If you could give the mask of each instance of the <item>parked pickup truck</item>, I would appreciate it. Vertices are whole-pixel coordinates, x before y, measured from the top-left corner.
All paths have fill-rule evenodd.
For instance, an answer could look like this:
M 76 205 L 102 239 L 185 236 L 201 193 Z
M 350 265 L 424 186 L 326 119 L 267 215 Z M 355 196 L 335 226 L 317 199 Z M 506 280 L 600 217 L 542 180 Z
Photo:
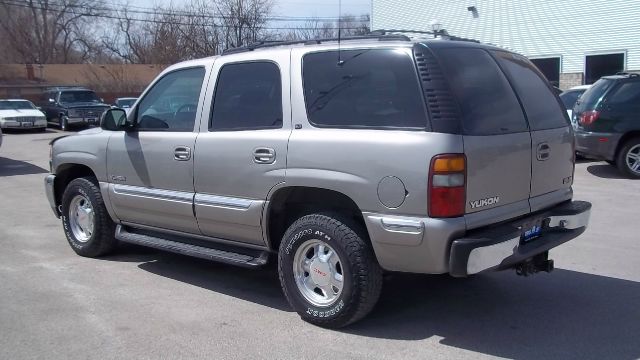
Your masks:
M 60 88 L 52 88 L 45 92 L 41 101 L 41 109 L 46 114 L 47 122 L 56 126 L 65 131 L 72 127 L 84 127 L 94 125 L 99 125 L 100 119 L 103 112 L 111 106 L 104 103 L 102 99 L 98 97 L 94 91 L 80 87 L 62 87 Z
M 523 56 L 498 48 L 467 41 L 411 39 L 405 36 L 386 34 L 336 41 L 255 45 L 228 51 L 220 56 L 180 63 L 165 70 L 145 91 L 128 116 L 121 108 L 106 111 L 100 127 L 52 141 L 51 173 L 45 179 L 47 197 L 56 216 L 61 217 L 68 243 L 79 255 L 93 257 L 107 255 L 121 241 L 246 267 L 258 267 L 277 260 L 280 281 L 287 300 L 304 320 L 324 327 L 342 327 L 363 318 L 377 303 L 385 271 L 466 276 L 489 271 L 515 269 L 521 276 L 554 269 L 549 250 L 582 234 L 588 225 L 591 203 L 571 200 L 575 151 L 572 128 L 560 101 L 539 71 Z

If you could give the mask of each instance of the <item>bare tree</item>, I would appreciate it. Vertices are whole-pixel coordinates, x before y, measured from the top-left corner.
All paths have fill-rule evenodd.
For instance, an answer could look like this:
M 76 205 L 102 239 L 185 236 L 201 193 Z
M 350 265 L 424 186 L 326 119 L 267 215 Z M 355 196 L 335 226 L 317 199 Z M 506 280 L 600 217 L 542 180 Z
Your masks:
M 240 46 L 255 42 L 266 35 L 265 28 L 268 22 L 268 19 L 273 9 L 273 0 L 216 0 L 216 6 L 222 21 L 221 25 L 223 29 L 224 39 L 224 47 L 228 48 Z
M 316 18 L 307 21 L 298 27 L 294 27 L 290 30 L 279 35 L 279 37 L 285 40 L 304 40 L 324 38 L 337 38 L 339 31 L 341 36 L 352 36 L 365 35 L 370 32 L 369 25 L 369 15 L 363 15 L 359 17 L 351 15 L 342 15 L 338 21 L 322 21 Z
M 0 4 L 3 14 L 0 28 L 6 35 L 10 46 L 17 55 L 16 61 L 28 63 L 65 63 L 89 60 L 93 50 L 90 32 L 90 19 L 101 15 L 102 0 L 59 0 L 54 2 L 47 0 L 28 0 L 23 2 L 4 2 Z

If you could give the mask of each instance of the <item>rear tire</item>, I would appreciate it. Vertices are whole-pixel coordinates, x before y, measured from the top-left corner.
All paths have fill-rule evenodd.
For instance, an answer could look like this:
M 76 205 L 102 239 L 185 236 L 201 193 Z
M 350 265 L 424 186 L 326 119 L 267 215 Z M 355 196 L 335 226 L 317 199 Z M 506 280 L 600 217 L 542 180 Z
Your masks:
M 346 326 L 363 318 L 371 311 L 377 302 L 382 288 L 382 272 L 369 245 L 364 241 L 358 226 L 348 225 L 333 214 L 312 214 L 301 217 L 290 226 L 282 240 L 279 251 L 278 270 L 282 289 L 289 303 L 302 319 L 316 325 L 329 328 L 338 328 Z
M 110 217 L 107 211 L 99 188 L 96 184 L 94 178 L 85 177 L 72 180 L 65 189 L 62 198 L 62 221 L 65 234 L 69 243 L 74 251 L 79 255 L 87 257 L 97 257 L 108 254 L 116 247 L 117 243 L 115 236 L 115 224 Z
M 618 153 L 616 159 L 616 163 L 619 170 L 625 175 L 631 178 L 636 179 L 640 179 L 640 138 L 634 138 L 627 141 L 622 147 Z

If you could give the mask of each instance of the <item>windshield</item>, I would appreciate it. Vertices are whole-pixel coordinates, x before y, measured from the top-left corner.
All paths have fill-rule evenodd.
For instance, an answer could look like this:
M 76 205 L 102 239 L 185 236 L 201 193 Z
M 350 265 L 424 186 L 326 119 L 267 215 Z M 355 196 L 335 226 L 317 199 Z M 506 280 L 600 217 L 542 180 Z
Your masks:
M 600 79 L 579 98 L 576 104 L 578 109 L 585 110 L 595 109 L 600 102 L 603 98 L 605 94 L 613 85 L 615 81 L 608 79 Z
M 125 108 L 129 108 L 135 103 L 136 99 L 119 99 L 115 102 L 118 107 Z
M 59 101 L 64 103 L 83 102 L 93 102 L 97 103 L 101 101 L 93 91 L 65 91 L 61 93 Z
M 22 101 L 0 101 L 0 110 L 10 110 L 29 109 L 35 109 L 35 108 L 31 102 L 24 100 Z

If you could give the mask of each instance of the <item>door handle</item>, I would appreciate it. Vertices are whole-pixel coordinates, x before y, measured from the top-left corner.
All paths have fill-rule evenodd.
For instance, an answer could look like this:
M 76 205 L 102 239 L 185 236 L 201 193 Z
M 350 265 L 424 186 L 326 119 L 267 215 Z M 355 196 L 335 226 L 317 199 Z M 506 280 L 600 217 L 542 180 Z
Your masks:
M 537 148 L 536 157 L 538 161 L 544 161 L 548 159 L 549 159 L 551 149 L 548 143 L 541 143 L 537 145 Z
M 274 149 L 270 148 L 264 148 L 260 147 L 262 148 L 257 148 L 253 150 L 253 160 L 255 163 L 264 164 L 271 164 L 275 162 L 276 157 L 276 153 Z
M 191 150 L 189 147 L 183 146 L 179 146 L 174 149 L 174 160 L 181 161 L 186 161 L 190 160 L 191 156 Z

